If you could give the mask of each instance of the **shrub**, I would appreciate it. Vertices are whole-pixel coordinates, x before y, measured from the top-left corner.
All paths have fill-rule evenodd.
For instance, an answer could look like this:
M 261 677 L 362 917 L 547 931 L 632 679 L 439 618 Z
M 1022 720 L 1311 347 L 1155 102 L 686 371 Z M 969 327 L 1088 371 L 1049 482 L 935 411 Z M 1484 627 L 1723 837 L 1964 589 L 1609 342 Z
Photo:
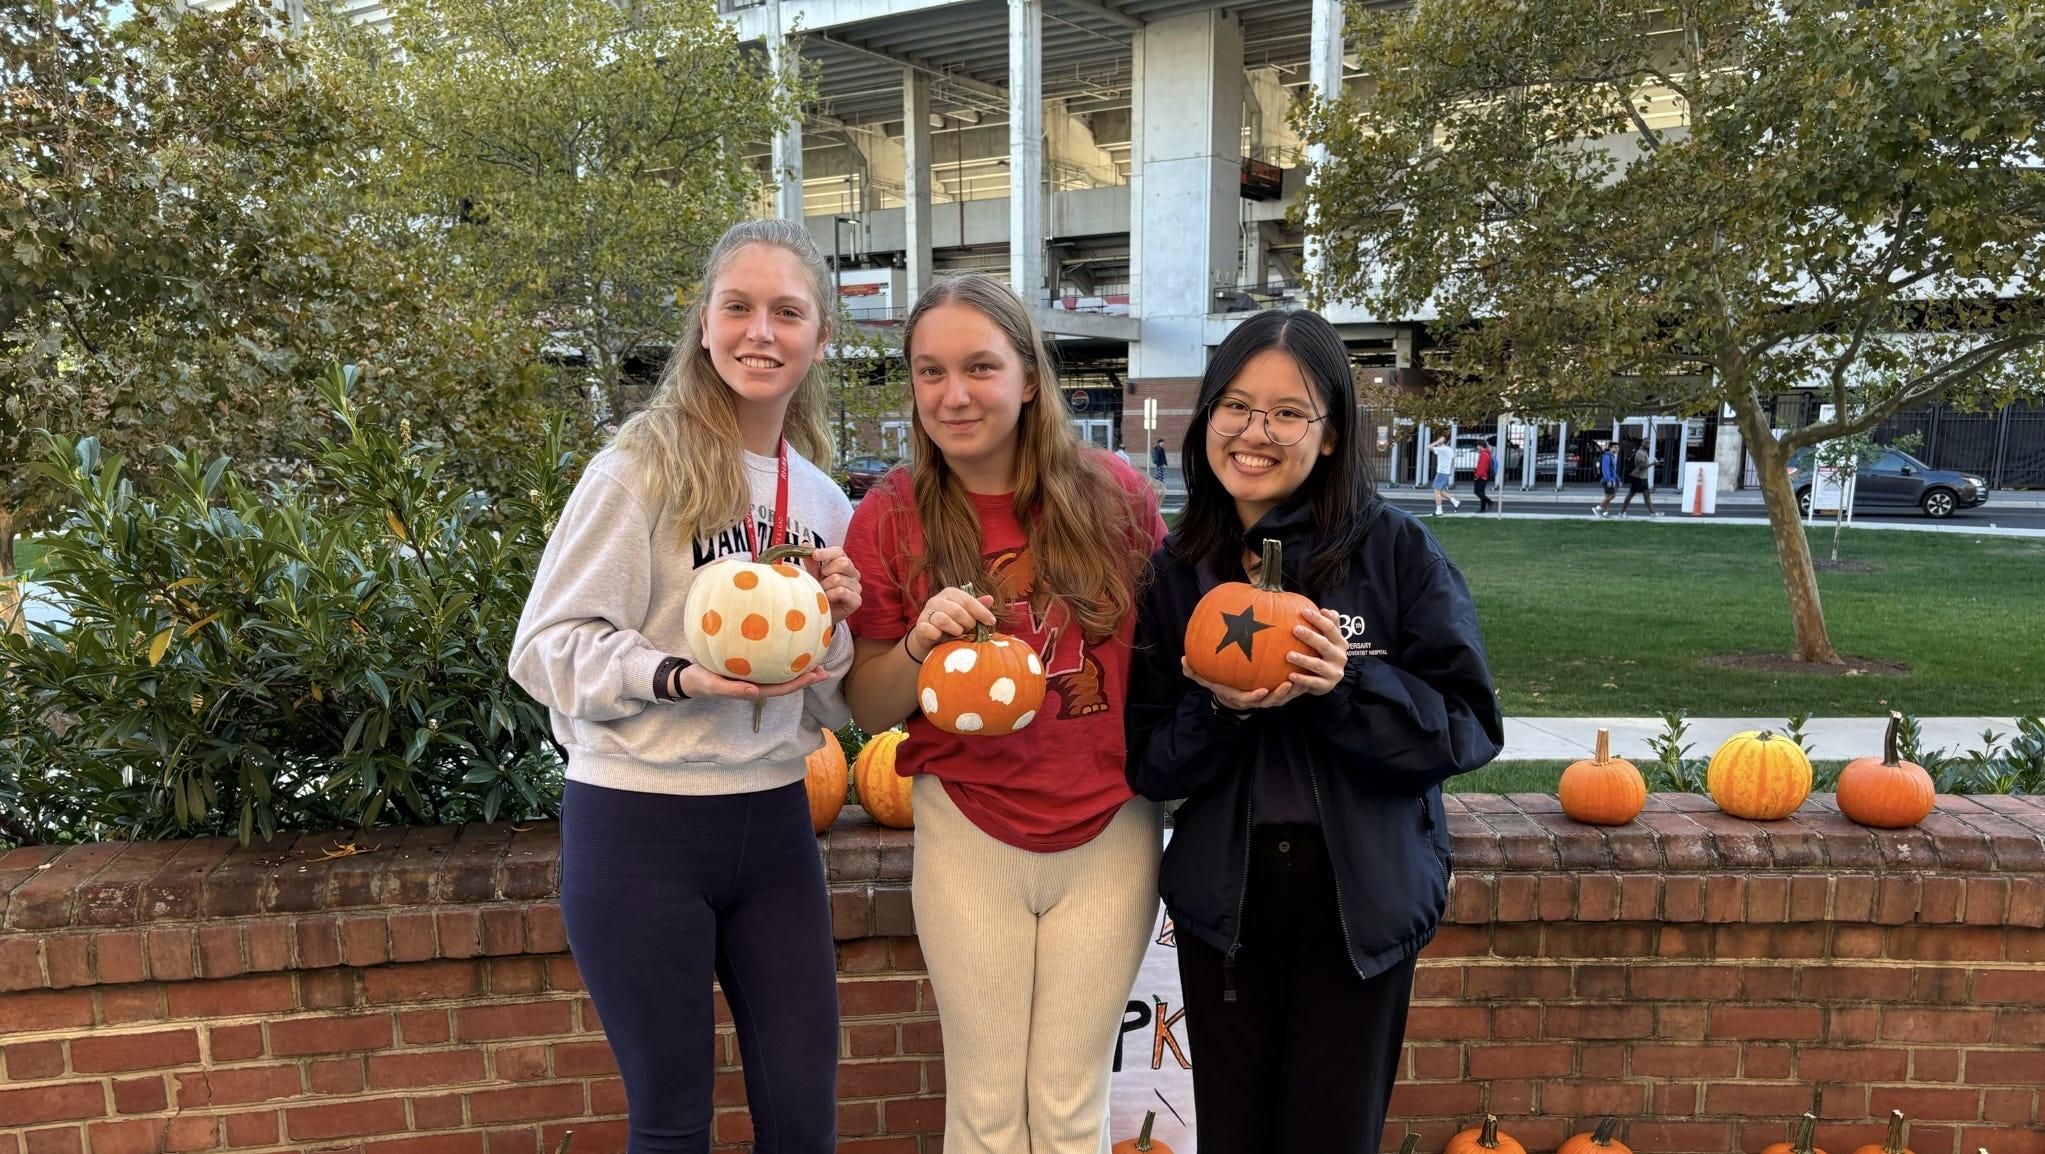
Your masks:
M 68 608 L 70 623 L 0 640 L 0 834 L 20 843 L 224 833 L 244 839 L 282 829 L 534 817 L 556 809 L 561 761 L 546 715 L 504 672 L 510 644 L 539 555 L 578 472 L 568 425 L 557 419 L 497 494 L 445 482 L 440 458 L 356 403 L 354 375 L 336 368 L 319 387 L 334 427 L 307 452 L 319 464 L 286 481 L 245 482 L 224 457 L 208 462 L 178 454 L 158 491 L 143 494 L 93 439 L 52 438 L 42 474 L 65 491 L 73 512 L 63 532 L 52 536 L 39 576 Z

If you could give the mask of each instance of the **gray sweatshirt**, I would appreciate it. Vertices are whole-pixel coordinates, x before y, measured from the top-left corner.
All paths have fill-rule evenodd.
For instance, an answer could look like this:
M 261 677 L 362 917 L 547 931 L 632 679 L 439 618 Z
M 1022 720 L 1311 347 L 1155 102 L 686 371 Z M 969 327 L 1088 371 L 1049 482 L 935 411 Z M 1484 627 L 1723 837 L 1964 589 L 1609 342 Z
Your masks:
M 767 699 L 758 734 L 752 731 L 753 704 L 720 696 L 661 702 L 654 693 L 655 670 L 668 655 L 692 659 L 684 633 L 684 602 L 698 569 L 724 558 L 751 559 L 745 528 L 738 523 L 685 544 L 671 515 L 648 502 L 633 462 L 611 447 L 596 456 L 573 492 L 542 556 L 513 644 L 508 668 L 513 679 L 550 710 L 554 735 L 569 751 L 567 778 L 607 788 L 680 795 L 732 794 L 776 788 L 805 778 L 804 758 L 822 744 L 821 727 L 837 728 L 850 720 L 841 687 L 854 653 L 849 630 L 840 624 L 823 661 L 830 678 L 801 693 Z M 852 512 L 845 495 L 829 477 L 791 449 L 787 541 L 813 547 L 841 545 Z M 763 548 L 771 527 L 778 469 L 774 458 L 745 452 L 757 536 Z

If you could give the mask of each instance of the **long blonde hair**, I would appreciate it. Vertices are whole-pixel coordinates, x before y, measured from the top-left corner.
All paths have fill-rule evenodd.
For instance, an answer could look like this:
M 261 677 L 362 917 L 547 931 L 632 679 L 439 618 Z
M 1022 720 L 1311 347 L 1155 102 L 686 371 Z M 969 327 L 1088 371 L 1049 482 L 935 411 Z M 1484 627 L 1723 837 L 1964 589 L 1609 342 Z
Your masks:
M 1034 559 L 1035 595 L 1062 601 L 1076 617 L 1086 637 L 1110 637 L 1133 609 L 1135 583 L 1152 545 L 1150 526 L 1142 523 L 1139 504 L 1111 472 L 1108 455 L 1085 451 L 1073 427 L 1040 331 L 1026 307 L 1005 283 L 974 273 L 938 280 L 917 302 L 903 325 L 903 355 L 911 355 L 918 325 L 932 309 L 949 304 L 972 308 L 1003 331 L 1036 391 L 1024 404 L 1018 422 L 1013 509 Z M 979 517 L 965 488 L 925 430 L 913 408 L 911 488 L 926 547 L 916 573 L 926 590 L 972 582 L 982 590 L 996 587 L 985 563 Z
M 671 504 L 685 542 L 745 518 L 751 490 L 742 463 L 742 442 L 733 393 L 718 374 L 703 343 L 704 313 L 720 276 L 747 245 L 769 245 L 794 254 L 808 276 L 821 325 L 820 341 L 828 341 L 836 304 L 825 259 L 803 225 L 777 218 L 736 223 L 723 234 L 708 256 L 699 293 L 687 311 L 683 334 L 671 353 L 654 394 L 622 427 L 613 441 L 636 464 L 653 505 Z M 828 460 L 830 449 L 827 408 L 829 365 L 813 364 L 792 395 L 784 421 L 784 435 L 789 444 L 811 462 Z

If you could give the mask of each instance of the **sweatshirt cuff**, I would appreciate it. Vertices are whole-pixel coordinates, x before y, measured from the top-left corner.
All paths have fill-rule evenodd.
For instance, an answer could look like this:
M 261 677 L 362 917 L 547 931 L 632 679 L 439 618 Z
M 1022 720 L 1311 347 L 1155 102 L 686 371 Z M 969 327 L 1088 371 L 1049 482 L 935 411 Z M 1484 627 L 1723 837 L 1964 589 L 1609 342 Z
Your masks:
M 624 699 L 653 703 L 661 700 L 656 694 L 655 680 L 658 670 L 668 655 L 655 648 L 648 646 L 633 649 L 618 660 L 622 679 L 621 694 Z
M 835 629 L 822 661 L 822 665 L 833 679 L 843 676 L 850 669 L 854 654 L 854 645 L 849 622 L 840 622 Z

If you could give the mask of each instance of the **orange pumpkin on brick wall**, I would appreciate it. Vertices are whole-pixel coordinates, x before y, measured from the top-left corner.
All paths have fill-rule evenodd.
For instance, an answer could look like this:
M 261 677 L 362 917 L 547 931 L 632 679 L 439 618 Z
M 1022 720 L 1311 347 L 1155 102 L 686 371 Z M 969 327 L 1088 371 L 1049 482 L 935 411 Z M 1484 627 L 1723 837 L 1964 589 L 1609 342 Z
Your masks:
M 1881 758 L 1865 757 L 1850 761 L 1841 771 L 1837 787 L 1837 802 L 1843 814 L 1859 824 L 1881 828 L 1903 828 L 1915 825 L 1929 815 L 1935 804 L 1935 786 L 1929 774 L 1921 765 L 1900 759 L 1898 751 L 1902 713 L 1892 711 L 1884 738 L 1884 753 Z
M 1778 820 L 1795 811 L 1811 793 L 1812 768 L 1807 756 L 1795 742 L 1767 730 L 1738 732 L 1727 739 L 1712 756 L 1707 768 L 1707 788 L 1715 803 L 1728 814 L 1752 820 Z
M 1891 1111 L 1888 1133 L 1883 1144 L 1866 1144 L 1856 1149 L 1853 1154 L 1914 1154 L 1905 1145 L 1905 1116 L 1899 1108 Z
M 898 775 L 896 771 L 897 748 L 908 735 L 903 730 L 891 730 L 872 736 L 861 749 L 854 762 L 853 779 L 859 803 L 879 824 L 893 828 L 912 828 L 911 778 Z
M 806 789 L 815 832 L 822 833 L 834 823 L 845 805 L 849 778 L 848 767 L 843 748 L 834 732 L 828 729 L 823 731 L 823 743 L 806 758 Z
M 1137 1136 L 1115 1143 L 1111 1150 L 1111 1154 L 1173 1154 L 1172 1148 L 1163 1142 L 1152 1138 L 1156 1115 L 1155 1111 L 1146 1111 L 1146 1116 Z
M 1559 800 L 1565 814 L 1576 821 L 1597 825 L 1622 825 L 1634 819 L 1643 809 L 1647 791 L 1644 779 L 1632 762 L 1610 757 L 1610 732 L 1602 728 L 1597 730 L 1594 754 L 1591 759 L 1575 762 L 1565 769 L 1558 787 Z
M 1481 1126 L 1460 1132 L 1451 1138 L 1444 1150 L 1444 1154 L 1527 1154 L 1525 1147 L 1517 1140 L 1500 1132 L 1496 1115 L 1487 1114 Z
M 1620 1121 L 1614 1117 L 1604 1118 L 1594 1132 L 1586 1132 L 1573 1135 L 1558 1147 L 1557 1154 L 1632 1154 L 1630 1148 L 1613 1138 Z
M 1286 657 L 1294 651 L 1311 657 L 1315 651 L 1295 636 L 1292 629 L 1303 623 L 1301 615 L 1320 612 L 1310 599 L 1282 588 L 1282 544 L 1274 538 L 1264 539 L 1258 576 L 1254 583 L 1231 582 L 1218 585 L 1201 598 L 1190 617 L 1185 634 L 1185 654 L 1188 667 L 1203 680 L 1248 693 L 1260 688 L 1274 691 L 1285 685 L 1296 668 Z
M 1762 1154 L 1825 1154 L 1822 1150 L 1815 1148 L 1813 1144 L 1816 1124 L 1816 1115 L 1806 1111 L 1797 1122 L 1793 1123 L 1788 1140 L 1767 1145 L 1763 1149 Z

